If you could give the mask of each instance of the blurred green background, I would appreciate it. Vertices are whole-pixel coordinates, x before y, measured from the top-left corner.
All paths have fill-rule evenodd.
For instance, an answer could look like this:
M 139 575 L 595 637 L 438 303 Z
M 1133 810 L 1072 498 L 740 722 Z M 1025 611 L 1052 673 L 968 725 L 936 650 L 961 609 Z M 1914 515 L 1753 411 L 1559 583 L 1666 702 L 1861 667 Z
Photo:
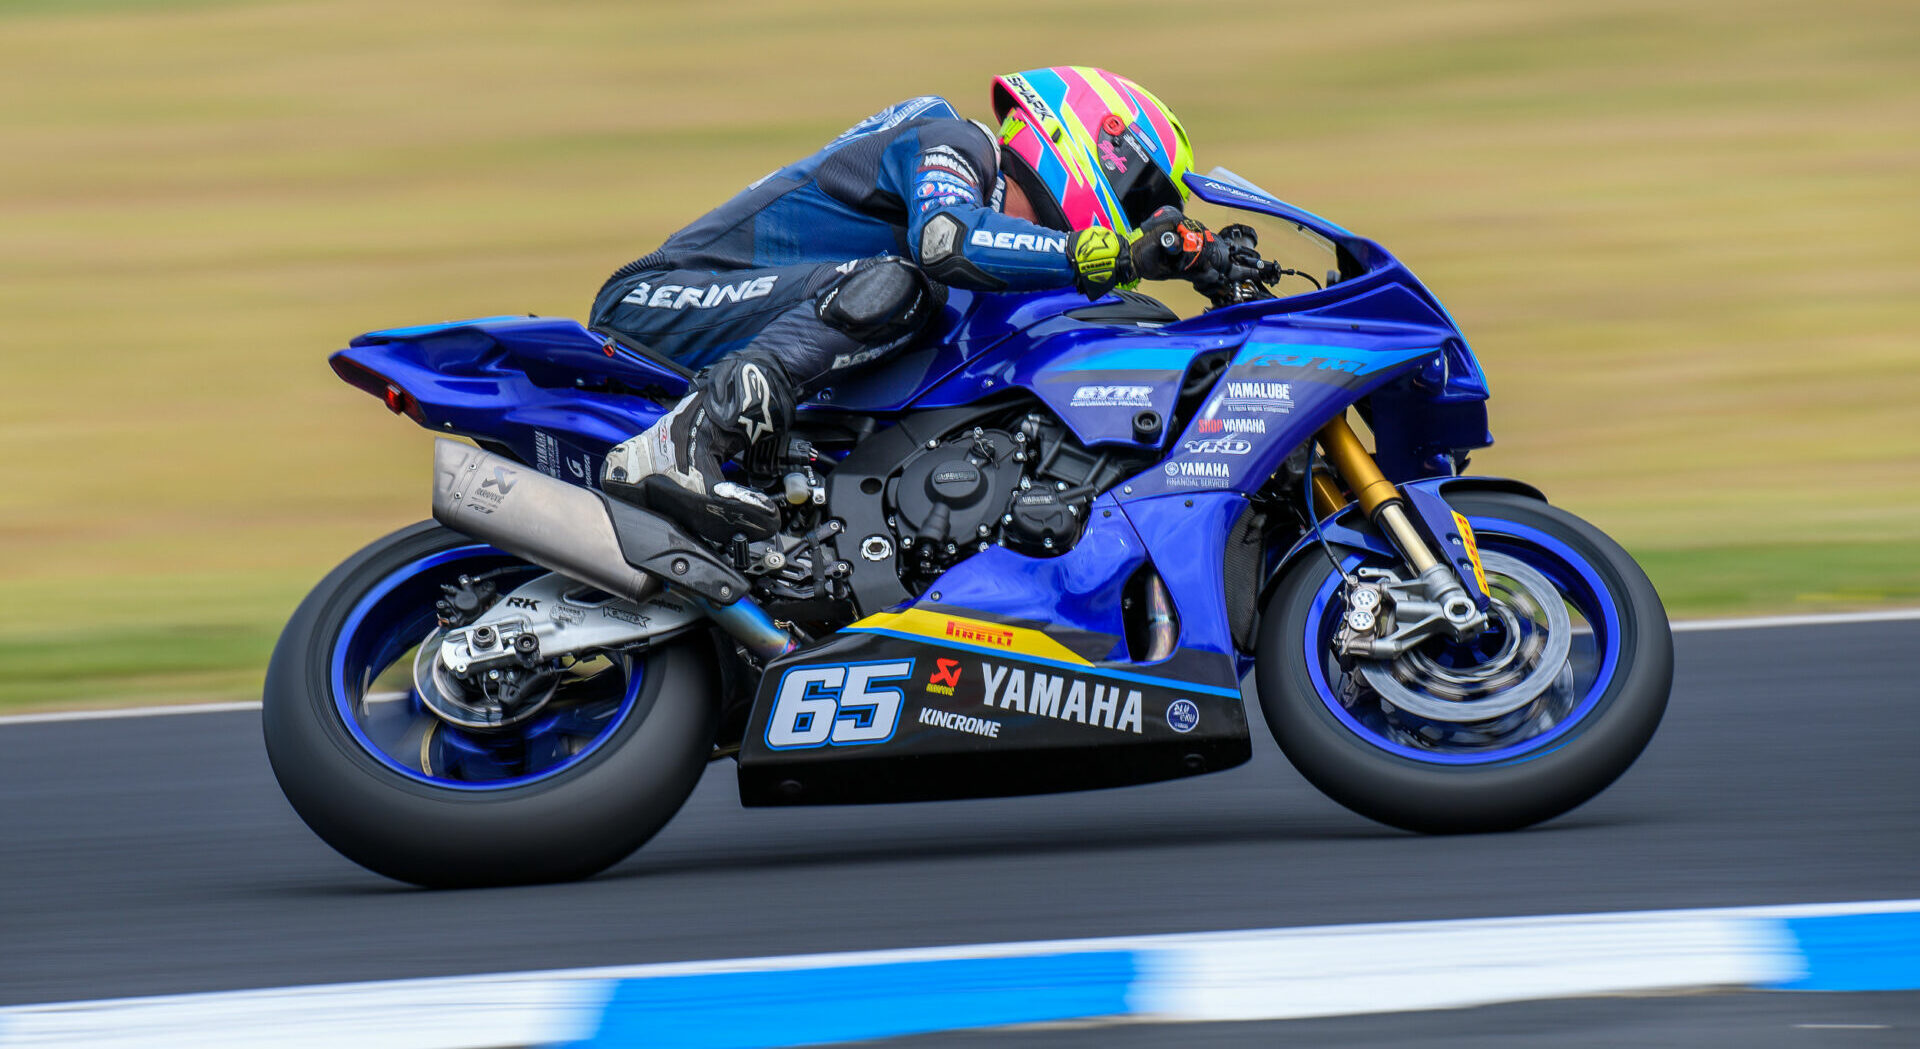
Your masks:
M 1920 317 L 1920 5 L 1905 2 L 1317 3 L 758 3 L 0 0 L 0 708 L 249 698 L 280 625 L 307 586 L 356 547 L 427 512 L 428 438 L 331 376 L 324 355 L 368 328 L 518 311 L 581 316 L 604 275 L 737 188 L 894 99 L 937 92 L 982 117 L 991 73 L 1064 62 L 1105 65 L 1144 82 L 1183 115 L 1200 155 L 1389 246 L 1450 305 L 1491 374 L 1496 445 L 1475 468 L 1523 477 L 1617 536 L 1646 564 L 1677 617 L 1920 603 L 1920 364 L 1911 345 Z

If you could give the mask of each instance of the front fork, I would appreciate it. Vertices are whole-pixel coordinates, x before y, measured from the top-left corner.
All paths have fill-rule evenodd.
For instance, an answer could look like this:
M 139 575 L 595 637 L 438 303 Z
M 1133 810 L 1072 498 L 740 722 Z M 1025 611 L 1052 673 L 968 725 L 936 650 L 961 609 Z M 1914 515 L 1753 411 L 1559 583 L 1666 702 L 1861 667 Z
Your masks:
M 1325 457 L 1367 517 L 1396 548 L 1418 578 L 1414 584 L 1358 584 L 1348 596 L 1349 615 L 1341 646 L 1345 654 L 1365 658 L 1393 658 L 1435 632 L 1444 631 L 1457 641 L 1471 640 L 1487 625 L 1487 617 L 1447 560 L 1437 557 L 1408 515 L 1405 496 L 1382 472 L 1358 439 L 1342 411 L 1315 434 Z M 1315 471 L 1311 479 L 1316 515 L 1324 518 L 1347 502 L 1333 478 Z M 1472 550 L 1470 531 L 1465 541 Z M 1457 527 L 1467 529 L 1463 519 Z

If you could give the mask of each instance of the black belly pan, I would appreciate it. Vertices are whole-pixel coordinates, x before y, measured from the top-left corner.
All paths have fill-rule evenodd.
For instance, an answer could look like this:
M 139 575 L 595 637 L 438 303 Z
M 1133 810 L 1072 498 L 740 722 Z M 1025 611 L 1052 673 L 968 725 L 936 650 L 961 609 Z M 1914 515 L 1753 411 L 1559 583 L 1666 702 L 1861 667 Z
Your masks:
M 740 794 L 745 805 L 870 803 L 1004 796 L 1140 784 L 1213 771 L 1243 763 L 1251 754 L 1243 703 L 1235 687 L 1197 682 L 1234 681 L 1231 656 L 1187 651 L 1157 665 L 1089 661 L 1035 629 L 963 616 L 916 610 L 871 618 L 771 664 L 763 676 L 739 757 Z

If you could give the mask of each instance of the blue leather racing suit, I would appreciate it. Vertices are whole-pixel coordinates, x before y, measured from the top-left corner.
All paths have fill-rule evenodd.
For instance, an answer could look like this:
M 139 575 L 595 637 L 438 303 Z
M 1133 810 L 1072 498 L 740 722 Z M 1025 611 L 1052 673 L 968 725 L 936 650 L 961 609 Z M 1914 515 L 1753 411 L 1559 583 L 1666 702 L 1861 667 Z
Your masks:
M 962 119 L 947 101 L 930 95 L 898 103 L 858 123 L 815 154 L 770 173 L 671 237 L 656 251 L 621 268 L 603 285 L 593 305 L 591 323 L 695 369 L 748 348 L 779 363 L 793 387 L 811 392 L 839 369 L 864 365 L 914 340 L 949 286 L 988 291 L 1071 286 L 1067 234 L 1000 213 L 1003 186 L 995 137 L 981 125 Z M 909 292 L 922 296 L 922 304 L 888 315 L 890 298 Z M 836 300 L 864 304 L 851 315 Z M 863 278 L 870 293 L 856 294 Z

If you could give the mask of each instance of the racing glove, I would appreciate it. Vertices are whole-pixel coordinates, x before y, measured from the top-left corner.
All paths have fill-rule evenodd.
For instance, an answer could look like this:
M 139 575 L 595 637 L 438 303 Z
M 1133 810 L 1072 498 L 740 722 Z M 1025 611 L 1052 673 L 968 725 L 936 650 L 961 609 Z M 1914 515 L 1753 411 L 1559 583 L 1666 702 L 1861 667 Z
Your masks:
M 1169 205 L 1158 209 L 1142 222 L 1129 250 L 1138 279 L 1155 280 L 1202 278 L 1225 269 L 1230 257 L 1230 249 L 1198 220 L 1184 216 L 1179 208 Z
M 1188 279 L 1203 278 L 1228 262 L 1229 247 L 1197 220 L 1184 216 L 1177 207 L 1165 206 L 1152 213 L 1131 236 L 1099 226 L 1075 232 L 1067 247 L 1078 291 L 1094 299 L 1116 287 L 1130 289 L 1143 280 Z
M 1131 255 L 1129 239 L 1116 231 L 1097 226 L 1075 232 L 1068 241 L 1068 253 L 1076 288 L 1090 299 L 1095 299 L 1116 287 L 1133 288 L 1139 281 Z

